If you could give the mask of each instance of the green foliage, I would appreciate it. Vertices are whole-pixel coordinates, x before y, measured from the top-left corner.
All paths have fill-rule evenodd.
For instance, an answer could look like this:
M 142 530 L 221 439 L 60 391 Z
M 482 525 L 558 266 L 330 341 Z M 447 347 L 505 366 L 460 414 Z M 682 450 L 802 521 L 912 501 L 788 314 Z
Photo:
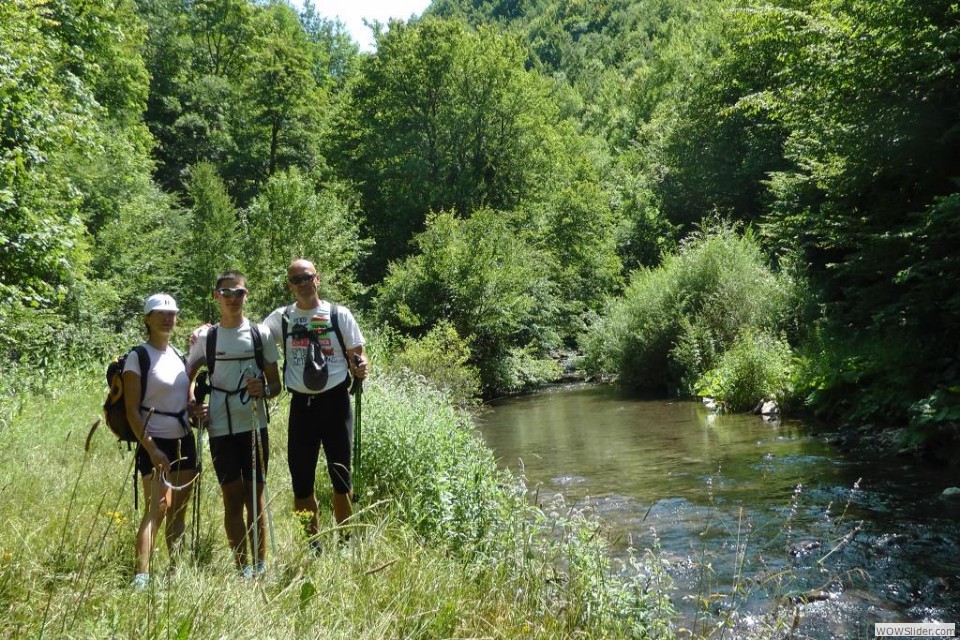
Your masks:
M 401 344 L 401 350 L 390 358 L 390 364 L 395 368 L 426 379 L 429 383 L 447 395 L 453 404 L 464 407 L 474 404 L 480 392 L 480 378 L 477 369 L 469 364 L 470 352 L 468 341 L 461 338 L 448 320 L 441 320 L 419 339 L 397 337 L 396 341 Z
M 243 249 L 239 241 L 236 212 L 224 184 L 213 165 L 209 163 L 200 163 L 190 168 L 187 186 L 187 194 L 191 204 L 189 234 L 186 244 L 186 255 L 192 257 L 183 268 L 183 299 L 180 303 L 181 308 L 188 310 L 191 316 L 207 322 L 215 322 L 219 316 L 219 308 L 212 294 L 218 276 L 224 269 L 238 267 Z
M 668 255 L 661 268 L 640 270 L 634 274 L 623 298 L 612 303 L 606 314 L 586 338 L 587 364 L 592 372 L 619 376 L 620 382 L 629 388 L 692 393 L 692 383 L 716 366 L 718 356 L 735 345 L 748 329 L 775 333 L 787 327 L 794 313 L 795 302 L 792 282 L 786 275 L 773 273 L 765 264 L 756 242 L 750 234 L 741 236 L 731 226 L 719 225 L 687 238 L 677 254 Z
M 786 341 L 748 328 L 741 333 L 733 344 L 717 358 L 717 367 L 705 372 L 696 385 L 698 395 L 715 399 L 724 408 L 731 411 L 748 411 L 763 400 L 774 399 L 782 403 L 789 399 L 792 350 Z
M 129 193 L 129 198 L 120 204 L 117 217 L 107 222 L 97 235 L 91 267 L 94 277 L 86 290 L 97 300 L 96 308 L 103 314 L 102 326 L 118 329 L 130 318 L 142 314 L 144 298 L 152 293 L 167 292 L 175 296 L 180 296 L 180 284 L 185 262 L 184 240 L 190 236 L 188 212 L 177 206 L 173 199 L 148 183 L 142 192 Z
M 537 320 L 543 317 L 542 312 L 553 304 L 553 295 L 543 267 L 551 262 L 549 256 L 529 245 L 517 234 L 514 216 L 493 210 L 480 210 L 467 220 L 460 220 L 449 212 L 430 216 L 427 230 L 415 237 L 419 253 L 393 265 L 378 290 L 376 308 L 381 320 L 405 333 L 422 335 L 444 320 L 452 324 L 459 336 L 469 341 L 473 365 L 479 368 L 485 391 L 492 392 L 516 388 L 511 367 L 505 363 L 512 349 L 540 340 L 549 340 L 549 334 L 535 334 Z M 551 345 L 541 342 L 540 349 Z
M 464 216 L 481 207 L 512 210 L 553 183 L 552 172 L 565 166 L 561 148 L 557 143 L 558 113 L 547 94 L 547 83 L 523 67 L 523 53 L 517 40 L 486 28 L 472 34 L 460 23 L 427 18 L 409 26 L 396 22 L 377 38 L 378 55 L 366 60 L 340 114 L 333 138 L 338 151 L 332 157 L 341 173 L 357 181 L 366 218 L 365 231 L 376 240 L 378 251 L 365 269 L 370 279 L 381 276 L 388 261 L 407 255 L 409 238 L 423 229 L 429 211 L 454 210 Z
M 314 73 L 311 46 L 294 10 L 286 3 L 273 3 L 264 7 L 257 15 L 253 25 L 255 32 L 241 89 L 241 99 L 248 110 L 232 123 L 238 152 L 227 164 L 225 175 L 232 184 L 240 202 L 246 202 L 269 177 L 286 168 L 299 167 L 310 170 L 319 164 L 318 137 L 322 130 L 323 112 L 326 100 L 317 83 Z
M 250 302 L 254 316 L 264 315 L 290 297 L 286 282 L 286 268 L 292 260 L 300 257 L 312 260 L 321 275 L 322 295 L 327 299 L 348 303 L 361 291 L 354 277 L 354 266 L 364 255 L 369 243 L 360 238 L 357 217 L 336 184 L 318 190 L 306 174 L 294 168 L 273 175 L 259 194 L 242 214 L 241 232 L 247 276 L 255 290 Z
M 4 123 L 0 131 L 0 262 L 0 306 L 19 301 L 35 307 L 61 301 L 65 293 L 63 286 L 72 265 L 81 263 L 84 256 L 78 252 L 84 234 L 77 195 L 71 188 L 68 177 L 54 169 L 53 162 L 63 153 L 82 147 L 93 153 L 98 146 L 97 125 L 98 108 L 90 89 L 61 64 L 62 46 L 54 13 L 46 3 L 30 0 L 18 0 L 0 5 L 0 122 Z

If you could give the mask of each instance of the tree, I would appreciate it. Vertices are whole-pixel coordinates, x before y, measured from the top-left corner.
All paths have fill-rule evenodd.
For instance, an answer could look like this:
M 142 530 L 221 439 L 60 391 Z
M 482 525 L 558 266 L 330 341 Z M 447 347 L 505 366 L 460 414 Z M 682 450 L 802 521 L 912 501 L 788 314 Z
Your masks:
M 355 180 L 361 193 L 361 205 L 366 214 L 365 230 L 377 240 L 377 254 L 365 272 L 371 281 L 383 272 L 388 261 L 406 255 L 411 236 L 422 229 L 428 211 L 446 209 L 465 215 L 481 207 L 510 210 L 525 200 L 538 197 L 552 182 L 552 171 L 563 165 L 562 149 L 557 143 L 558 111 L 547 95 L 547 84 L 523 67 L 524 54 L 516 39 L 485 28 L 470 34 L 462 24 L 426 18 L 412 25 L 392 21 L 389 31 L 379 34 L 377 55 L 367 59 L 334 128 L 335 153 L 331 154 L 341 175 Z
M 431 215 L 425 231 L 415 237 L 418 253 L 391 265 L 389 273 L 378 288 L 376 307 L 381 319 L 409 335 L 423 336 L 444 321 L 449 322 L 470 346 L 472 363 L 480 370 L 482 383 L 487 393 L 498 393 L 517 389 L 513 371 L 504 371 L 504 363 L 520 352 L 534 358 L 552 345 L 549 313 L 556 305 L 552 286 L 548 279 L 550 256 L 525 242 L 517 231 L 515 216 L 489 209 L 480 209 L 469 219 L 461 220 L 448 211 Z
M 183 269 L 183 306 L 195 317 L 208 322 L 214 322 L 219 315 L 219 309 L 212 295 L 217 276 L 223 269 L 240 267 L 243 248 L 239 240 L 236 210 L 215 167 L 209 163 L 200 163 L 190 168 L 187 186 L 190 209 L 189 235 L 186 244 L 186 255 L 190 256 Z
M 238 153 L 228 165 L 227 176 L 235 186 L 235 191 L 245 203 L 254 192 L 253 186 L 263 183 L 278 170 L 293 166 L 311 169 L 320 164 L 317 147 L 323 124 L 323 107 L 327 100 L 317 83 L 310 54 L 311 48 L 296 13 L 286 4 L 271 4 L 262 11 L 255 22 L 256 33 L 250 59 L 248 75 L 243 86 L 243 100 L 249 112 L 235 121 L 235 138 L 238 144 Z
M 64 286 L 72 267 L 81 272 L 88 256 L 84 250 L 84 229 L 79 199 L 68 177 L 56 167 L 68 153 L 95 155 L 101 147 L 100 112 L 94 95 L 74 73 L 62 64 L 62 33 L 52 10 L 46 3 L 32 0 L 18 0 L 0 5 L 0 123 L 0 233 L 0 305 L 21 303 L 32 307 L 51 306 L 62 302 L 66 292 Z
M 254 309 L 264 315 L 290 296 L 286 284 L 286 268 L 294 258 L 306 258 L 312 261 L 321 275 L 321 291 L 324 298 L 348 303 L 360 292 L 355 275 L 356 264 L 364 258 L 369 244 L 360 239 L 358 221 L 347 199 L 341 196 L 336 184 L 317 190 L 307 175 L 297 168 L 275 173 L 243 213 L 241 230 L 248 276 L 256 285 L 256 293 L 251 302 Z

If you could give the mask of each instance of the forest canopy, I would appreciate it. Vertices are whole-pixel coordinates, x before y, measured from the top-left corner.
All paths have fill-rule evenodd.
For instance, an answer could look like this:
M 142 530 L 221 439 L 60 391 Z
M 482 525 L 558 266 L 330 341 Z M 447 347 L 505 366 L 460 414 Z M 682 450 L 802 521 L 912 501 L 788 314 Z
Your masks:
M 687 395 L 735 388 L 717 382 L 754 374 L 777 383 L 754 388 L 835 421 L 909 427 L 918 440 L 953 432 L 960 417 L 960 191 L 959 187 L 960 9 L 954 2 L 797 1 L 435 0 L 421 18 L 381 25 L 373 54 L 360 52 L 341 24 L 281 0 L 7 0 L 0 5 L 0 355 L 0 412 L 47 367 L 94 368 L 135 338 L 143 296 L 161 290 L 178 297 L 187 324 L 214 319 L 209 291 L 219 269 L 238 268 L 251 275 L 253 316 L 286 300 L 282 271 L 293 256 L 311 257 L 323 273 L 323 297 L 354 305 L 401 353 L 452 332 L 487 396 L 525 389 L 553 378 L 558 354 L 585 351 L 592 370 L 635 390 Z M 653 325 L 626 320 L 625 309 L 642 309 Z M 757 335 L 760 354 L 748 354 L 741 337 Z M 776 372 L 737 364 L 776 360 Z M 754 274 L 742 288 L 730 274 Z

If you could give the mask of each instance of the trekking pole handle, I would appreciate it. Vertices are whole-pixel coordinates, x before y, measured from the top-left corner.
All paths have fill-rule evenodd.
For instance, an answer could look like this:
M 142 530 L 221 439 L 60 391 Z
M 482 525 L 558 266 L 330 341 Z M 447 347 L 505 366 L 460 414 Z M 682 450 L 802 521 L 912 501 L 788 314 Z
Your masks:
M 351 386 L 349 392 L 352 395 L 359 391 L 362 391 L 362 380 L 354 375 Z M 363 361 L 361 355 L 354 353 L 353 356 L 353 362 L 355 366 L 359 366 Z

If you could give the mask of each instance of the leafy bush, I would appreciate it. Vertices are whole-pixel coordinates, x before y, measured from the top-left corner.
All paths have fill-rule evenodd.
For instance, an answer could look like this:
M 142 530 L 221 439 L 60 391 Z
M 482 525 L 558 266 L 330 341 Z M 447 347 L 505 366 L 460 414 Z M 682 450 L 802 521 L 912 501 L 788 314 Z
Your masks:
M 773 272 L 765 263 L 757 243 L 749 232 L 741 235 L 730 224 L 716 223 L 711 227 L 691 235 L 681 245 L 679 252 L 668 256 L 661 267 L 635 272 L 623 297 L 611 303 L 606 314 L 586 338 L 586 367 L 593 374 L 618 376 L 621 383 L 630 388 L 690 394 L 697 379 L 717 365 L 717 358 L 749 330 L 778 334 L 791 323 L 797 306 L 793 281 L 789 276 Z
M 321 296 L 346 304 L 352 302 L 362 289 L 355 278 L 354 267 L 365 255 L 370 243 L 360 239 L 358 219 L 347 199 L 338 187 L 331 186 L 318 190 L 308 175 L 297 169 L 293 168 L 273 174 L 247 209 L 242 212 L 240 231 L 245 250 L 244 269 L 254 291 L 248 302 L 250 313 L 260 318 L 291 297 L 286 284 L 286 269 L 291 260 L 302 257 L 312 261 L 321 275 Z
M 542 386 L 561 377 L 561 366 L 553 359 L 537 356 L 531 347 L 514 347 L 505 354 L 491 359 L 482 371 L 484 388 L 495 389 L 500 393 L 511 394 Z
M 792 352 L 786 341 L 749 328 L 741 334 L 732 347 L 720 355 L 717 366 L 704 374 L 696 383 L 697 392 L 702 396 L 712 397 L 726 409 L 733 411 L 749 410 L 764 399 L 776 399 L 782 402 L 789 394 L 790 367 Z
M 450 212 L 439 213 L 429 218 L 427 230 L 415 237 L 419 253 L 393 265 L 379 288 L 376 307 L 381 321 L 408 335 L 424 335 L 441 322 L 448 322 L 470 346 L 471 364 L 479 370 L 484 391 L 493 394 L 511 390 L 537 376 L 526 377 L 512 365 L 525 366 L 527 360 L 521 358 L 505 360 L 515 348 L 528 348 L 538 351 L 548 348 L 554 336 L 546 322 L 556 301 L 544 267 L 550 260 L 549 256 L 526 243 L 516 232 L 514 214 L 484 209 L 463 221 Z
M 448 321 L 440 321 L 421 339 L 404 339 L 402 350 L 391 358 L 391 363 L 394 368 L 423 377 L 438 389 L 446 393 L 451 402 L 459 406 L 466 406 L 475 403 L 480 391 L 480 378 L 476 368 L 467 364 L 470 354 L 468 343 L 458 335 L 454 327 Z

